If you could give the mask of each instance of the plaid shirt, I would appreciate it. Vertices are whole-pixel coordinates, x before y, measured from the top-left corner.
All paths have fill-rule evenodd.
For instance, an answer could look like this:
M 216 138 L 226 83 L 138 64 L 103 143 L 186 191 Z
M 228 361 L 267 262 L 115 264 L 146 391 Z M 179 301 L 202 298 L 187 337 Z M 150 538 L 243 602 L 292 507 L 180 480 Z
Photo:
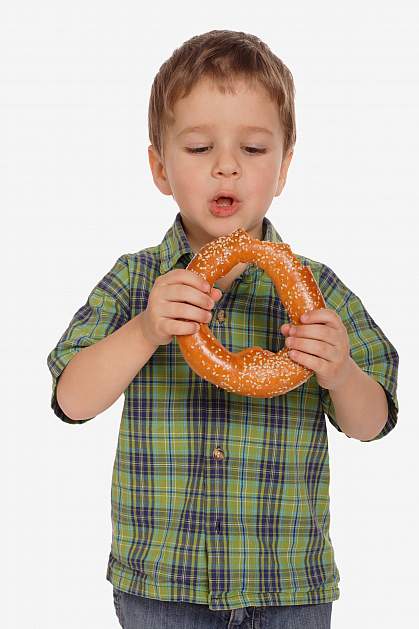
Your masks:
M 286 394 L 267 399 L 242 396 L 225 391 L 197 376 L 187 365 L 175 340 L 158 348 L 126 389 L 112 479 L 111 497 L 112 541 L 106 577 L 119 590 L 161 600 L 207 604 L 211 610 L 225 610 L 248 606 L 307 604 L 335 601 L 339 596 L 339 577 L 329 532 L 329 477 L 328 444 L 325 414 L 337 430 L 335 411 L 328 390 L 319 386 L 315 374 L 304 384 Z M 61 372 L 77 352 L 110 334 L 146 308 L 149 294 L 157 277 L 175 268 L 185 268 L 193 256 L 179 213 L 160 245 L 120 256 L 112 268 L 92 290 L 85 304 L 77 311 L 47 361 L 53 379 L 51 408 L 59 418 L 74 425 L 90 420 L 71 421 L 57 404 L 56 385 Z M 277 353 L 285 344 L 279 327 L 290 320 L 277 295 L 269 276 L 252 263 L 215 305 L 209 328 L 228 350 L 235 353 L 248 346 L 261 346 Z M 326 265 L 296 254 L 301 263 L 310 266 L 328 307 L 339 314 L 349 334 L 351 356 L 359 366 L 383 386 L 390 407 L 387 422 L 375 440 L 384 436 L 396 425 L 398 409 L 396 393 L 398 353 L 355 294 Z M 263 221 L 263 240 L 283 242 L 266 216 Z

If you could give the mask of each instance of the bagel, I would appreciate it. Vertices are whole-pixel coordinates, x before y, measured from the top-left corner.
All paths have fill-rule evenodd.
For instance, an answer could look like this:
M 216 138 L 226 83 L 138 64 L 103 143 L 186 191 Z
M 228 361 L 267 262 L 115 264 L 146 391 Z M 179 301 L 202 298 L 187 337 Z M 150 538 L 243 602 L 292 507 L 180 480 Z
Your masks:
M 198 332 L 188 335 L 177 335 L 176 339 L 185 360 L 192 370 L 202 378 L 225 390 L 244 396 L 268 398 L 287 393 L 304 383 L 313 375 L 313 371 L 295 362 L 288 356 L 289 350 L 285 347 L 276 353 L 257 346 L 230 353 L 217 339 L 206 324 L 201 323 Z M 254 263 L 269 275 L 284 306 L 293 324 L 299 325 L 301 315 L 310 310 L 327 307 L 309 266 L 303 266 L 292 252 L 289 244 L 264 241 L 253 238 L 241 227 L 228 235 L 220 237 L 204 245 L 195 255 L 186 268 L 205 280 L 212 286 L 216 280 L 224 276 L 240 262 Z

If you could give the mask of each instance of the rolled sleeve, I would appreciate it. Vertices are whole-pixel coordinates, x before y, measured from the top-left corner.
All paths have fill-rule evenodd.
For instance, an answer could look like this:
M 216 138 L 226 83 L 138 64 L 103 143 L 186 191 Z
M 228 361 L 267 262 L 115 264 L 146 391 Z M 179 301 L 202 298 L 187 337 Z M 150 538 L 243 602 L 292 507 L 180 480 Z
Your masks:
M 67 416 L 61 408 L 57 400 L 56 390 L 59 378 L 67 365 L 76 354 L 84 348 L 95 343 L 111 334 L 130 320 L 130 300 L 129 271 L 128 264 L 125 256 L 120 256 L 111 269 L 92 290 L 85 304 L 75 313 L 68 326 L 56 345 L 49 354 L 47 358 L 47 364 L 52 377 L 52 386 L 51 407 L 55 415 L 65 422 L 73 424 L 80 424 L 90 421 L 94 417 L 78 420 L 73 420 Z
M 380 432 L 372 439 L 360 441 L 368 442 L 377 440 L 388 434 L 396 426 L 399 408 L 397 396 L 397 383 L 399 356 L 395 348 L 365 308 L 360 298 L 346 287 L 330 268 L 326 267 L 325 274 L 323 278 L 324 293 L 327 306 L 336 310 L 347 330 L 350 346 L 350 355 L 360 368 L 373 378 L 383 387 L 388 403 L 388 416 L 385 424 Z M 320 387 L 323 410 L 328 417 L 331 423 L 338 431 L 343 432 L 336 421 L 336 415 L 333 403 L 328 390 Z

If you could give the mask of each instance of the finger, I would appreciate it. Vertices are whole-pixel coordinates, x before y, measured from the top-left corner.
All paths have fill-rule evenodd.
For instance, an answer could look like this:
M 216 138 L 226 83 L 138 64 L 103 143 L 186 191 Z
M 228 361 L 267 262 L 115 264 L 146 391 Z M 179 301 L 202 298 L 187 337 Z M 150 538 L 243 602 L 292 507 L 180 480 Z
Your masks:
M 223 294 L 221 290 L 212 286 L 203 278 L 197 273 L 184 269 L 176 269 L 163 276 L 160 276 L 165 284 L 168 285 L 176 283 L 181 283 L 186 285 L 190 285 L 209 295 L 214 301 L 220 299 Z
M 165 292 L 164 297 L 166 300 L 171 302 L 186 303 L 192 304 L 208 310 L 212 309 L 215 304 L 215 300 L 208 294 L 194 287 L 181 284 L 172 284 L 165 287 Z
M 325 342 L 311 339 L 305 339 L 292 337 L 288 337 L 285 344 L 288 349 L 313 355 L 324 359 L 330 362 L 336 358 L 336 352 L 333 346 Z
M 286 323 L 288 324 L 285 324 L 281 325 L 280 330 L 282 333 L 283 334 L 285 335 L 289 333 L 289 329 L 291 325 L 291 324 Z
M 194 334 L 198 332 L 200 328 L 200 324 L 196 322 L 178 320 L 176 319 L 167 319 L 165 326 L 167 334 L 171 336 L 174 335 L 185 335 Z
M 307 338 L 320 340 L 333 346 L 338 345 L 338 335 L 336 330 L 330 326 L 323 324 L 312 324 L 310 325 L 303 325 L 291 326 L 287 333 L 293 338 Z
M 210 322 L 212 315 L 209 311 L 185 303 L 173 302 L 167 302 L 167 308 L 165 309 L 164 316 L 173 319 L 179 319 L 189 321 L 193 321 L 206 324 Z
M 309 311 L 303 314 L 300 318 L 301 323 L 303 324 L 324 323 L 329 325 L 334 328 L 338 329 L 341 323 L 340 318 L 334 310 L 327 308 L 321 308 Z
M 317 356 L 312 355 L 308 353 L 302 352 L 298 350 L 291 350 L 288 354 L 289 358 L 295 362 L 304 366 L 310 369 L 316 373 L 321 373 L 329 366 L 329 361 Z
M 185 269 L 175 269 L 160 277 L 163 278 L 163 282 L 167 285 L 178 284 L 183 284 L 195 287 L 195 288 L 207 293 L 209 293 L 211 288 L 210 284 L 200 275 L 193 271 Z

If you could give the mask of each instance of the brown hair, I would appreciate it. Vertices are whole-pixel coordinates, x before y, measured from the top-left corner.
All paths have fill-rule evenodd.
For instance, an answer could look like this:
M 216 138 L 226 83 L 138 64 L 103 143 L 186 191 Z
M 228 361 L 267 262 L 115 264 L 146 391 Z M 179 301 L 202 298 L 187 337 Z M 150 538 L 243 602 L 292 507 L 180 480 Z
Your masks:
M 284 132 L 283 156 L 296 144 L 296 130 L 294 100 L 295 90 L 292 74 L 282 61 L 276 56 L 264 42 L 254 35 L 238 31 L 220 30 L 214 30 L 192 37 L 173 52 L 170 58 L 163 63 L 154 79 L 151 90 L 148 114 L 149 139 L 160 157 L 164 157 L 164 135 L 168 125 L 174 121 L 173 106 L 179 99 L 187 96 L 198 81 L 207 77 L 216 84 L 223 94 L 226 90 L 234 94 L 234 79 L 243 78 L 252 86 L 256 81 L 265 88 L 273 101 L 277 103 L 280 121 Z

